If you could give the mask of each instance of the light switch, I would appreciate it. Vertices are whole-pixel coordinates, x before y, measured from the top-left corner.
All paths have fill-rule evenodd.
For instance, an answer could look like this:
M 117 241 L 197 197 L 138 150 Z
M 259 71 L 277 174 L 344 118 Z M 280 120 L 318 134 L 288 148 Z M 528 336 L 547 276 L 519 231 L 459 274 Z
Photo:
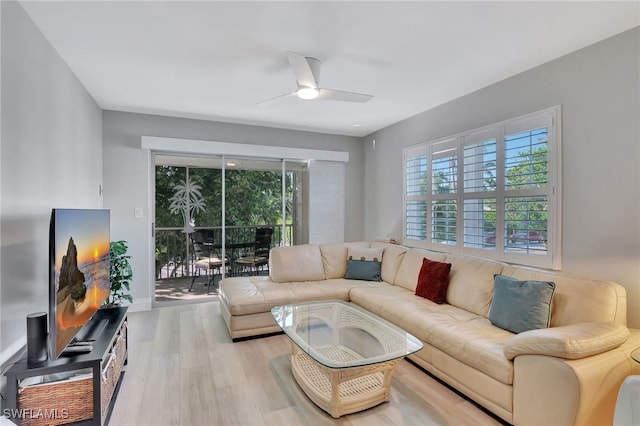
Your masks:
M 143 208 L 135 208 L 134 211 L 134 216 L 136 219 L 140 219 L 143 218 Z

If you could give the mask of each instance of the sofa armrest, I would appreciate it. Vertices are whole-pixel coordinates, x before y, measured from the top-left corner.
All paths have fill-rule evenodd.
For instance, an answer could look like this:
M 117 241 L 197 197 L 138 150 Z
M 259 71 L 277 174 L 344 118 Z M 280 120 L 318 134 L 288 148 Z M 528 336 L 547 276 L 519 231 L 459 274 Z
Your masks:
M 627 327 L 621 324 L 613 322 L 593 322 L 526 331 L 516 335 L 505 343 L 503 351 L 507 359 L 512 360 L 519 355 L 545 355 L 568 359 L 578 359 L 602 353 L 620 346 L 628 339 L 630 333 Z

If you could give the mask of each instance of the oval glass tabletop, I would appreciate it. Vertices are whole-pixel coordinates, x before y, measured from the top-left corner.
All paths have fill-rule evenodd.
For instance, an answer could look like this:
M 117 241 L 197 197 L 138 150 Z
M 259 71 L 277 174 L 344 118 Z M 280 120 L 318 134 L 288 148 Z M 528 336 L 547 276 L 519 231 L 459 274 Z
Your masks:
M 342 301 L 321 301 L 286 305 L 274 307 L 271 312 L 276 322 L 291 339 L 303 351 L 317 362 L 329 368 L 345 368 L 361 366 L 384 362 L 407 356 L 421 349 L 424 345 L 416 337 L 391 323 L 353 304 Z

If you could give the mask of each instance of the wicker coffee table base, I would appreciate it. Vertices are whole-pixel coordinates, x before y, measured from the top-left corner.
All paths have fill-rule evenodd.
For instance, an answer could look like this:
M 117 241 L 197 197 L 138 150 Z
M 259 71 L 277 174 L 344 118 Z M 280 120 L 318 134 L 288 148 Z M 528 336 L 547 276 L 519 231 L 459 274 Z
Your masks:
M 321 365 L 301 350 L 296 344 L 292 342 L 292 349 L 291 362 L 293 375 L 297 382 L 308 397 L 318 406 L 335 418 L 348 414 L 361 411 L 390 400 L 391 386 L 391 379 L 394 368 L 400 359 L 364 366 L 335 369 Z M 325 350 L 332 351 L 332 355 L 350 359 L 358 358 L 358 355 L 346 348 L 342 347 L 328 346 Z

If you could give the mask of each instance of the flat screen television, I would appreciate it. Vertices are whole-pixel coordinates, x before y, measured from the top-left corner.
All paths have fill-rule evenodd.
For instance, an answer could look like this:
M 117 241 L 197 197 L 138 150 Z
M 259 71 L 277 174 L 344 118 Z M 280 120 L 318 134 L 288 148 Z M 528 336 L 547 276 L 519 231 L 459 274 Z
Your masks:
M 50 224 L 49 255 L 50 274 L 49 281 L 49 353 L 52 360 L 59 357 L 71 342 L 80 340 L 79 334 L 95 313 L 109 296 L 110 287 L 109 283 L 110 265 L 110 211 L 103 209 L 56 209 L 52 210 Z M 92 330 L 94 337 L 101 330 Z

